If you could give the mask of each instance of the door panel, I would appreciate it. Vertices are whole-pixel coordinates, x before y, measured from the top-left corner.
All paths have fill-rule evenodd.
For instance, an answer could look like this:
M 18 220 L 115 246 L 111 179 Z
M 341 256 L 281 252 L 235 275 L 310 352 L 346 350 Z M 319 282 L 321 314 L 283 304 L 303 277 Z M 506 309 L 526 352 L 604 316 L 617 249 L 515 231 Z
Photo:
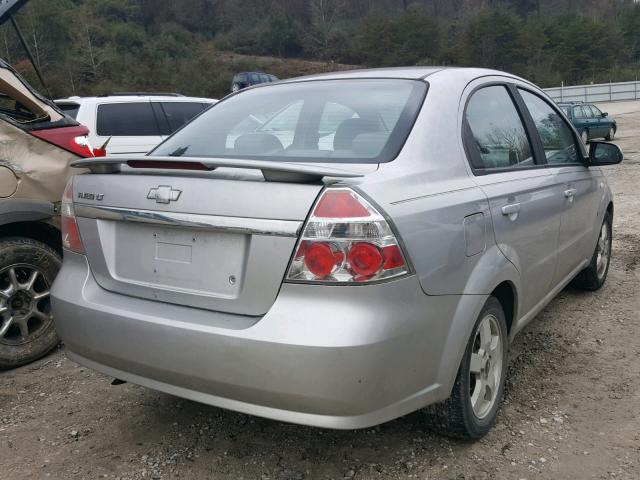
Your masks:
M 557 260 L 557 244 L 560 226 L 560 213 L 562 209 L 562 199 L 559 194 L 560 190 L 554 178 L 547 169 L 494 174 L 476 178 L 477 182 L 488 197 L 494 228 L 496 242 L 500 249 L 519 271 L 522 279 L 523 290 L 521 296 L 521 314 L 525 314 L 539 302 L 550 291 Z
M 572 166 L 556 167 L 550 169 L 551 174 L 555 177 L 557 183 L 563 187 L 563 199 L 560 234 L 558 244 L 558 264 L 554 278 L 554 285 L 562 281 L 583 262 L 590 258 L 594 245 L 594 233 L 596 228 L 598 209 L 602 192 L 599 186 L 601 179 L 601 172 L 583 167 Z

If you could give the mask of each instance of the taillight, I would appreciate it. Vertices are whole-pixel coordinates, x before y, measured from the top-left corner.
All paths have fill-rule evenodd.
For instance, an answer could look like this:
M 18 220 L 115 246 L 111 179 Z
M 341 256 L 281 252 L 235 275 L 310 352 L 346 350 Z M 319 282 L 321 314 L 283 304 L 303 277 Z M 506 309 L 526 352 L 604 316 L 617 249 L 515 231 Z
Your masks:
M 396 277 L 409 273 L 409 269 L 398 240 L 384 217 L 368 202 L 359 194 L 348 188 L 331 188 L 324 191 L 317 202 L 298 243 L 291 265 L 287 274 L 287 280 L 327 283 L 367 282 Z
M 73 182 L 73 176 L 68 182 L 64 191 L 61 206 L 61 216 L 62 238 L 63 247 L 68 250 L 78 253 L 84 254 L 85 253 L 77 223 L 73 203 L 73 190 L 72 186 Z
M 85 127 L 81 125 L 74 126 L 48 129 L 30 131 L 31 134 L 56 146 L 84 158 L 89 158 L 94 156 L 91 146 L 88 139 L 89 130 Z

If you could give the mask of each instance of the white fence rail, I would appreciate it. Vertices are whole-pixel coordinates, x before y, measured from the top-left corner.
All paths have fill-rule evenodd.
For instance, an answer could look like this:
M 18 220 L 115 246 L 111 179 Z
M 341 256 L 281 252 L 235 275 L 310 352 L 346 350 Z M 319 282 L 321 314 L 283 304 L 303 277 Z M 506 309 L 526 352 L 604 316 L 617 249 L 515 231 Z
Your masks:
M 565 86 L 545 89 L 545 91 L 555 102 L 564 102 L 581 101 L 590 103 L 632 100 L 640 100 L 640 81 L 625 82 L 576 86 Z

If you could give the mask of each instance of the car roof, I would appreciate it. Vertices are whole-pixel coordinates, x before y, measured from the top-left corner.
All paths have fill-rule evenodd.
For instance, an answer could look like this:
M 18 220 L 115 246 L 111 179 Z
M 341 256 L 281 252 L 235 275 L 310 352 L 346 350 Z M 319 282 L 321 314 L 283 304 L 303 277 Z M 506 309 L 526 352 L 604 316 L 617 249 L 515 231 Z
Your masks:
M 283 83 L 300 81 L 363 78 L 406 79 L 422 80 L 431 77 L 435 80 L 440 72 L 450 72 L 454 71 L 458 72 L 461 76 L 470 80 L 484 76 L 505 76 L 523 81 L 530 84 L 529 81 L 508 73 L 495 70 L 480 68 L 453 67 L 435 66 L 411 66 L 409 67 L 401 67 L 379 68 L 349 70 L 317 74 L 289 79 L 283 80 L 278 83 Z
M 183 102 L 206 103 L 215 103 L 217 99 L 198 97 L 192 97 L 169 95 L 111 95 L 107 96 L 97 96 L 85 97 L 73 96 L 54 100 L 56 103 L 65 104 L 73 103 L 78 104 L 89 102 L 104 103 L 129 103 L 141 101 L 151 101 L 149 100 L 168 102 Z

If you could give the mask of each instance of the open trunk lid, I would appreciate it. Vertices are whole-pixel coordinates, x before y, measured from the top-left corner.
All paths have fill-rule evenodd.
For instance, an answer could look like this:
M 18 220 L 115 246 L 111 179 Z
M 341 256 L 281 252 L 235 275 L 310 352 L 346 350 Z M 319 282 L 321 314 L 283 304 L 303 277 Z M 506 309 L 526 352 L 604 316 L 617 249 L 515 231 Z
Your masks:
M 170 175 L 165 171 L 163 175 L 143 174 L 96 174 L 75 176 L 73 185 L 74 203 L 78 224 L 90 266 L 96 280 L 104 289 L 142 298 L 231 313 L 259 316 L 266 313 L 276 298 L 303 223 L 322 186 L 321 182 L 305 183 L 266 182 L 261 179 L 245 180 L 212 177 L 210 173 L 197 176 L 182 174 Z

